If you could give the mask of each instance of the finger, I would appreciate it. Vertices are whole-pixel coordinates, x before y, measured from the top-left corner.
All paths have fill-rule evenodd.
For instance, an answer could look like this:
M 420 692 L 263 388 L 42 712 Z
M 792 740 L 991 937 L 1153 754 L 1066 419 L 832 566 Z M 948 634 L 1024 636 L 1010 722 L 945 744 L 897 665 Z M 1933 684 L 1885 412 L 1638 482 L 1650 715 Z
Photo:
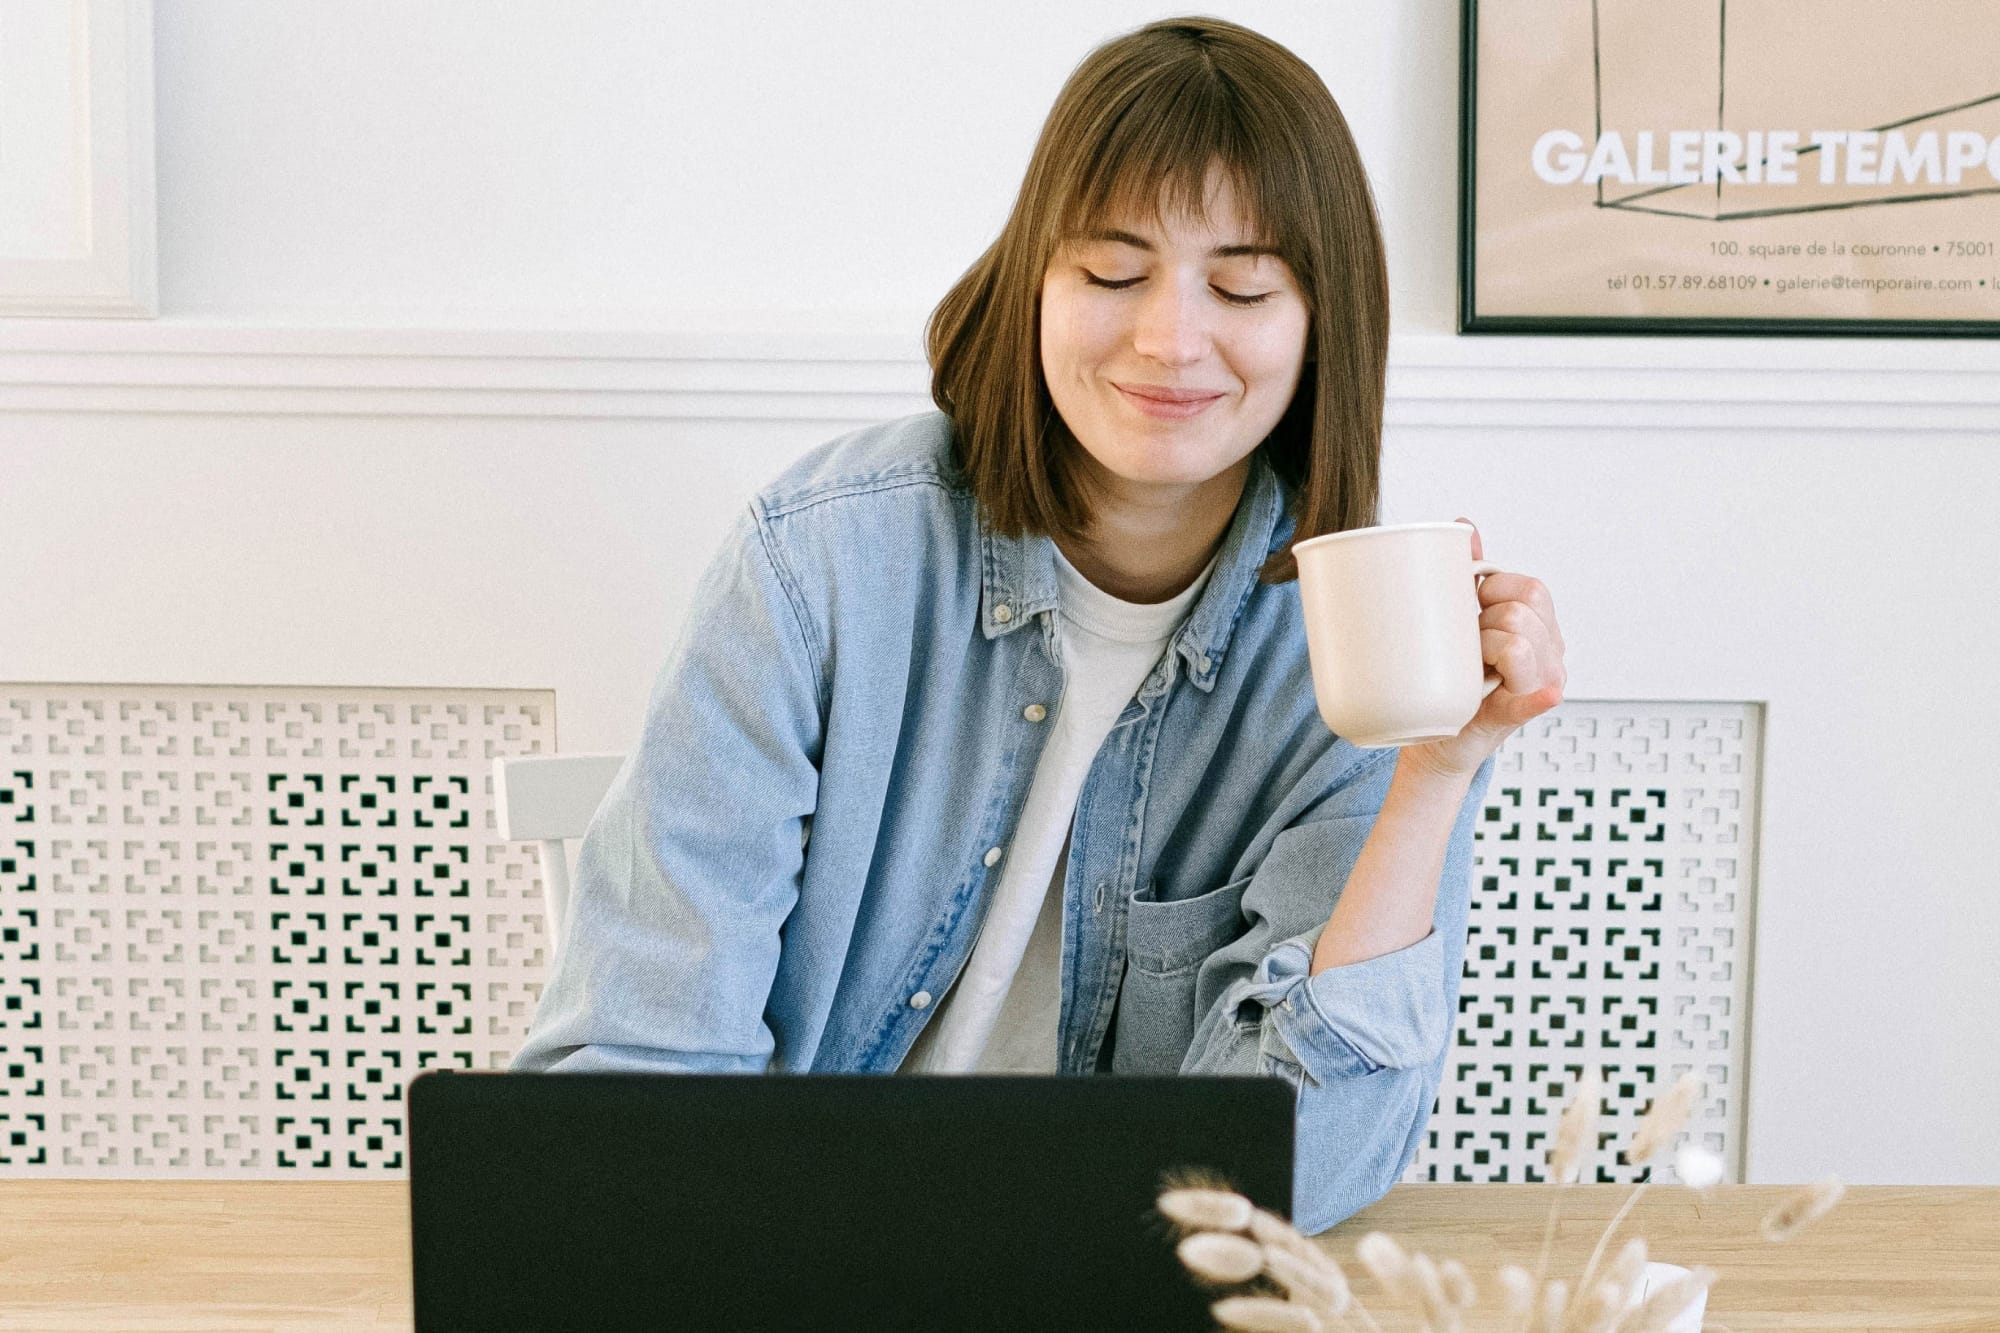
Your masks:
M 1529 603 L 1517 600 L 1497 603 L 1481 611 L 1478 623 L 1482 630 L 1499 630 L 1518 636 L 1534 645 L 1537 657 L 1543 666 L 1540 675 L 1551 680 L 1563 674 L 1564 649 L 1559 636 L 1549 628 L 1538 610 Z
M 1479 599 L 1483 607 L 1510 601 L 1529 601 L 1540 583 L 1528 575 L 1505 571 L 1501 571 L 1486 576 L 1478 586 Z
M 1510 602 L 1519 602 L 1532 609 L 1541 620 L 1560 652 L 1564 646 L 1551 595 L 1541 581 L 1522 574 L 1501 572 L 1488 576 L 1478 587 L 1479 602 L 1486 608 Z
M 1461 516 L 1456 521 L 1472 528 L 1471 547 L 1472 557 L 1475 561 L 1483 559 L 1483 542 L 1476 526 L 1470 519 Z
M 1513 695 L 1531 695 L 1556 683 L 1555 675 L 1549 672 L 1533 640 L 1503 629 L 1488 628 L 1481 631 L 1482 659 L 1497 671 L 1501 678 L 1500 690 Z
M 1500 629 L 1527 638 L 1547 638 L 1547 628 L 1537 612 L 1526 603 L 1511 599 L 1488 606 L 1481 612 L 1478 622 L 1482 629 Z

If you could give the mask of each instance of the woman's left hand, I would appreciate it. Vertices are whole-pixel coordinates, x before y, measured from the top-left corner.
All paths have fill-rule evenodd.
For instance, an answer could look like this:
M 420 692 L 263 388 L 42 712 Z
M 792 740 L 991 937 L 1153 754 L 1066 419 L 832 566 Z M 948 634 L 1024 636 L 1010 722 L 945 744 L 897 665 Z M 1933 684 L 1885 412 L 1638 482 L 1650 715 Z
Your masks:
M 1566 679 L 1563 640 L 1549 592 L 1539 580 L 1517 573 L 1499 572 L 1484 577 L 1478 585 L 1482 660 L 1497 671 L 1501 684 L 1484 698 L 1478 712 L 1455 738 L 1404 747 L 1401 756 L 1444 775 L 1469 776 L 1523 724 L 1561 703 Z M 1483 544 L 1475 525 L 1462 516 L 1458 521 L 1473 526 L 1472 557 L 1483 560 Z

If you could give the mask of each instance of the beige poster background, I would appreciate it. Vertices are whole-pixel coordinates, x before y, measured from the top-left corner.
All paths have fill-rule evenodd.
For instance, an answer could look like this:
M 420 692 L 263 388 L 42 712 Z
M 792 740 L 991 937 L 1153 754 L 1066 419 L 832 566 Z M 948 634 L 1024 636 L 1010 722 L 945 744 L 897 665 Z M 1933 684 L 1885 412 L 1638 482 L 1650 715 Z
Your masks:
M 1489 0 L 1477 10 L 1473 248 L 1474 318 L 1499 316 L 2000 321 L 2000 183 L 1986 162 L 2000 163 L 2000 1 L 1974 0 Z M 1548 183 L 1534 171 L 1536 141 L 1552 129 L 1574 131 L 1586 157 L 1597 146 L 1599 116 L 1635 159 L 1640 131 L 1651 133 L 1654 169 L 1665 169 L 1670 132 L 1727 130 L 1745 139 L 1741 171 L 1747 178 L 1749 132 L 1798 134 L 1797 183 Z M 1814 131 L 1883 131 L 1893 126 L 1914 146 L 1933 131 L 1942 155 L 1948 135 L 1977 133 L 1996 151 L 1953 183 L 1923 179 L 1849 183 L 1846 162 L 1836 158 L 1837 181 L 1821 183 L 1822 155 L 1809 149 Z

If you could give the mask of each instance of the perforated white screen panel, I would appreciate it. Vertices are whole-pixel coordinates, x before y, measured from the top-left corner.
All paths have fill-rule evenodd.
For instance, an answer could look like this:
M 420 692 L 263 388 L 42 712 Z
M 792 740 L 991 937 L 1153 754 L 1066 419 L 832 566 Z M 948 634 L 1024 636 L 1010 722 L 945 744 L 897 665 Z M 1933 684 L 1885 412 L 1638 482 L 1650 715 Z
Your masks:
M 1518 731 L 1504 747 L 1476 832 L 1476 868 L 1457 1026 L 1429 1134 L 1405 1180 L 1544 1181 L 1549 1138 L 1576 1077 L 1593 1065 L 1605 1082 L 1599 1151 L 1585 1180 L 1637 1180 L 1642 1174 L 1614 1156 L 1653 1097 L 1692 1068 L 1706 1085 L 1706 1099 L 1687 1134 L 1719 1154 L 1740 1181 L 1760 715 L 1752 703 L 1568 702 Z M 1671 1162 L 1660 1162 L 1652 1179 L 1673 1181 Z
M 0 687 L 0 1150 L 0 1171 L 14 1175 L 366 1175 L 403 1169 L 403 1083 L 426 1066 L 503 1066 L 531 1019 L 542 967 L 542 920 L 533 848 L 495 840 L 488 769 L 492 756 L 554 750 L 552 692 L 36 685 Z
M 546 692 L 0 685 L 0 1176 L 165 1176 L 382 1175 L 402 1172 L 403 1084 L 428 1066 L 503 1067 L 527 1029 L 544 965 L 539 879 L 533 848 L 496 840 L 489 783 L 492 756 L 554 752 L 554 697 Z M 1754 706 L 1570 702 L 1509 740 L 1479 823 L 1473 905 L 1460 1013 L 1439 1104 L 1410 1180 L 1540 1180 L 1554 1115 L 1586 1061 L 1606 1078 L 1604 1139 L 1623 1138 L 1653 1092 L 1693 1067 L 1711 1090 L 1695 1132 L 1734 1166 L 1740 1147 L 1758 735 Z M 1604 1152 L 1598 1178 L 1634 1177 Z

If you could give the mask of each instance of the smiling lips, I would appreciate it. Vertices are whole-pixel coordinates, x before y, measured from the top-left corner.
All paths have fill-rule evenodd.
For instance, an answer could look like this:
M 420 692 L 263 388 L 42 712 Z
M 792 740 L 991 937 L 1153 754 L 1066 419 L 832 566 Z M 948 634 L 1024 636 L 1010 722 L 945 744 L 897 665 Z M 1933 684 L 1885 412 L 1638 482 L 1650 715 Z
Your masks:
M 1222 397 L 1222 393 L 1193 389 L 1180 389 L 1151 385 L 1128 386 L 1114 382 L 1114 386 L 1129 403 L 1148 416 L 1172 419 L 1183 419 L 1193 417 Z

